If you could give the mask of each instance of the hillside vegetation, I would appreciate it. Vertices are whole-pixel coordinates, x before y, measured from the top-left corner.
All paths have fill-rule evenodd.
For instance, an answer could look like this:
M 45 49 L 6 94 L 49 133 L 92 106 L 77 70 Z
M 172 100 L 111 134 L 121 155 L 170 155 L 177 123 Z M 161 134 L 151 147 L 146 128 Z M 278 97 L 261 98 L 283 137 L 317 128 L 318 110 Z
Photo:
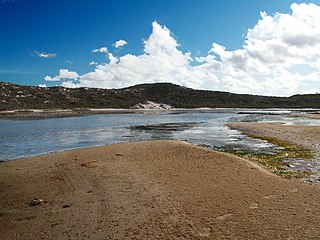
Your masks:
M 176 108 L 201 108 L 199 107 L 220 108 L 320 108 L 320 94 L 300 95 L 296 95 L 289 97 L 273 97 L 242 94 L 236 94 L 225 92 L 214 91 L 196 90 L 168 83 L 143 84 L 121 89 L 78 88 L 51 87 L 47 88 L 19 85 L 2 82 L 0 82 L 0 110 L 31 109 L 51 109 L 60 108 L 65 109 L 88 108 L 132 108 L 137 104 L 149 101 L 171 105 Z

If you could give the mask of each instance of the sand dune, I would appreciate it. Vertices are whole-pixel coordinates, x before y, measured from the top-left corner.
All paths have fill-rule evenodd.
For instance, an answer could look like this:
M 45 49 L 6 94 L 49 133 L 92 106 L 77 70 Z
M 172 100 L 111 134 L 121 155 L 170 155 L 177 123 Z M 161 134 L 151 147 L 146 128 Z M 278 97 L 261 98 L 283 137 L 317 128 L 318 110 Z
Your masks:
M 285 180 L 266 172 L 260 168 L 238 157 L 205 149 L 176 141 L 147 141 L 90 148 L 51 154 L 7 162 L 0 165 L 1 198 L 0 205 L 0 230 L 2 239 L 320 239 L 320 186 L 303 184 L 297 181 Z M 43 198 L 46 203 L 32 207 L 27 206 L 33 198 Z

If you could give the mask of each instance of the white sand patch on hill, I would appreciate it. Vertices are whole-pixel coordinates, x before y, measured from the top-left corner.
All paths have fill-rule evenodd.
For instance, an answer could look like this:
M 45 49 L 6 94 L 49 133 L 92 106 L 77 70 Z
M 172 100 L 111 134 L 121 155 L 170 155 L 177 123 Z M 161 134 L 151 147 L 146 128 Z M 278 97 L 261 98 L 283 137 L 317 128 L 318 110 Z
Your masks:
M 145 103 L 141 103 L 137 104 L 132 108 L 135 109 L 146 109 L 161 110 L 165 110 L 172 109 L 172 106 L 171 106 L 167 104 L 160 103 L 156 103 L 151 101 L 146 101 Z

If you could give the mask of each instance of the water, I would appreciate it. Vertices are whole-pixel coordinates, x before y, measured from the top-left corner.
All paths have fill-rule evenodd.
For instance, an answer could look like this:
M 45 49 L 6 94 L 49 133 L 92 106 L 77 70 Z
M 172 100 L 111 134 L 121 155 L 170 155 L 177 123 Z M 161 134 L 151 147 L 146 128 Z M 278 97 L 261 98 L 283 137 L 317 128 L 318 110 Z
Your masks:
M 240 121 L 277 121 L 281 120 L 289 124 L 295 124 L 298 120 L 304 124 L 318 124 L 302 118 L 292 118 L 281 116 L 271 116 L 248 114 L 238 114 L 234 111 L 201 110 L 203 111 L 171 111 L 147 112 L 136 114 L 111 114 L 91 115 L 78 117 L 58 118 L 52 118 L 36 120 L 0 120 L 0 160 L 7 160 L 37 155 L 51 152 L 55 152 L 85 147 L 103 145 L 124 142 L 157 139 L 170 139 L 183 140 L 196 145 L 200 145 L 208 147 L 212 149 L 224 150 L 229 149 L 241 151 L 247 151 L 267 153 L 271 154 L 279 151 L 279 148 L 265 141 L 248 137 L 235 130 L 229 129 L 225 124 L 229 122 Z
M 250 113 L 252 114 L 241 114 L 241 116 L 238 115 L 238 116 L 232 119 L 231 120 L 231 121 L 238 122 L 281 122 L 288 125 L 300 125 L 315 126 L 319 126 L 320 124 L 320 120 L 318 119 L 314 119 L 303 117 L 302 116 L 298 117 L 291 116 L 287 114 L 279 114 L 273 115 L 254 113 Z

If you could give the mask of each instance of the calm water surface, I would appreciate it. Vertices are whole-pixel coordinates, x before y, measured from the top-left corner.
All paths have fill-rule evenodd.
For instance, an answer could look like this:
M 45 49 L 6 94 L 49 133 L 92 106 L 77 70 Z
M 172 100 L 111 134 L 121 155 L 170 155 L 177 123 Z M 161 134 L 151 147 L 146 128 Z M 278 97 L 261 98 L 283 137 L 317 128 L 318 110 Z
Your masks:
M 0 120 L 0 160 L 7 160 L 53 152 L 85 147 L 103 145 L 123 142 L 156 139 L 171 139 L 184 140 L 190 143 L 220 150 L 228 149 L 248 151 L 273 153 L 280 149 L 265 141 L 249 138 L 234 130 L 230 130 L 225 124 L 238 121 L 281 121 L 290 124 L 320 125 L 319 121 L 300 118 L 291 118 L 281 115 L 239 114 L 234 111 L 223 112 L 225 111 L 207 110 L 209 111 L 176 111 L 148 112 L 136 114 L 110 114 L 92 115 L 79 117 L 57 118 L 52 118 L 36 120 Z

